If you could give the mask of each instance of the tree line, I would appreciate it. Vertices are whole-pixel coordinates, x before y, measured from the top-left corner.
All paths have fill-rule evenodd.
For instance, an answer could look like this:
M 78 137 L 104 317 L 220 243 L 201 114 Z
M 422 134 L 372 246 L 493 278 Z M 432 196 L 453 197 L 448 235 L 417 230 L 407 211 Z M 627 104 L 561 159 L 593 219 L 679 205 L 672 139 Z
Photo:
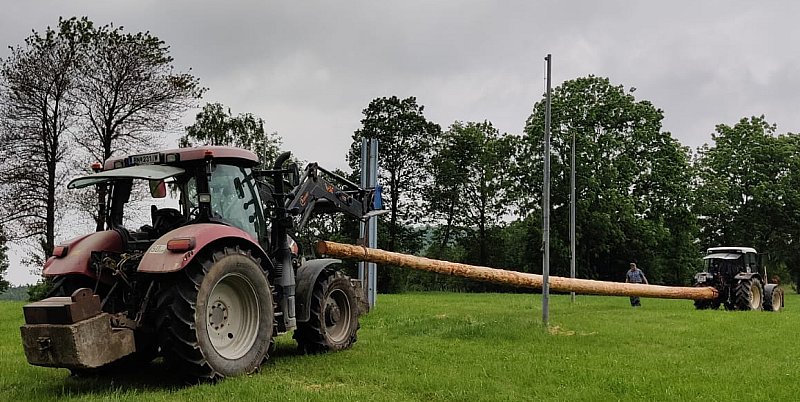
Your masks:
M 569 275 L 569 196 L 570 158 L 574 140 L 576 159 L 576 228 L 578 277 L 620 281 L 629 261 L 637 261 L 653 283 L 686 285 L 700 266 L 700 257 L 706 246 L 747 245 L 762 251 L 771 275 L 800 283 L 800 248 L 794 240 L 800 233 L 799 146 L 796 134 L 781 133 L 762 116 L 745 118 L 730 126 L 722 123 L 715 128 L 711 144 L 692 151 L 662 129 L 663 111 L 647 100 L 635 99 L 634 90 L 601 77 L 589 76 L 566 81 L 554 89 L 552 103 L 551 210 L 551 274 Z M 175 128 L 180 116 L 196 104 L 205 90 L 190 72 L 176 72 L 167 45 L 151 33 L 131 33 L 110 24 L 98 27 L 86 18 L 60 19 L 57 28 L 34 32 L 1 63 L 0 76 L 0 220 L 4 240 L 35 242 L 29 263 L 39 265 L 53 250 L 60 216 L 67 210 L 82 210 L 98 230 L 103 230 L 107 196 L 103 188 L 68 194 L 63 192 L 66 178 L 86 170 L 90 163 L 117 155 L 161 148 L 159 132 Z M 379 172 L 389 213 L 379 220 L 379 248 L 474 264 L 534 273 L 541 272 L 544 99 L 535 102 L 522 134 L 501 133 L 490 121 L 454 121 L 445 128 L 425 117 L 424 108 L 415 98 L 390 96 L 373 99 L 364 110 L 360 128 L 354 132 L 349 153 L 343 156 L 351 168 L 350 177 L 358 178 L 361 138 L 379 139 Z M 221 103 L 207 103 L 184 133 L 179 145 L 235 145 L 253 150 L 267 167 L 280 150 L 281 136 L 267 131 L 263 119 L 251 113 L 234 114 Z M 442 289 L 464 291 L 499 291 L 504 287 L 381 266 L 377 285 L 382 293 L 416 289 Z M 356 242 L 358 225 L 343 217 L 321 217 L 309 227 L 305 237 Z M 0 286 L 8 262 L 0 252 Z
M 577 275 L 583 278 L 620 281 L 630 261 L 644 268 L 653 283 L 688 286 L 701 267 L 705 248 L 724 245 L 747 245 L 759 250 L 769 278 L 797 285 L 800 280 L 799 251 L 796 240 L 800 234 L 800 194 L 797 190 L 800 178 L 800 137 L 792 133 L 776 134 L 776 127 L 761 116 L 744 118 L 732 125 L 722 124 L 715 126 L 711 144 L 692 151 L 662 129 L 663 111 L 647 100 L 636 100 L 635 89 L 613 84 L 607 78 L 588 76 L 562 82 L 553 92 L 551 152 L 551 274 L 569 276 L 569 244 L 570 164 L 573 140 L 575 145 Z M 363 128 L 355 132 L 349 158 L 352 169 L 359 168 L 357 147 L 362 137 L 379 139 L 381 183 L 389 189 L 391 217 L 380 222 L 379 248 L 479 265 L 536 273 L 542 270 L 542 204 L 544 99 L 536 103 L 521 135 L 501 133 L 488 122 L 454 122 L 445 130 L 423 118 L 424 107 L 413 98 L 375 98 L 364 111 Z M 509 290 L 498 286 L 387 267 L 379 272 L 379 290 L 388 292 L 412 289 L 441 289 L 465 291 Z

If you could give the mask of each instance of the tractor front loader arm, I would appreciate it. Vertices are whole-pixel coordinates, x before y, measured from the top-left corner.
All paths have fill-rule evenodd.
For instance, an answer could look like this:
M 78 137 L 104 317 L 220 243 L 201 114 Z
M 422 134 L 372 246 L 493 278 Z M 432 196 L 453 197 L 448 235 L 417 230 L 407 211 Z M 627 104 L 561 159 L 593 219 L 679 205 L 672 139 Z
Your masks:
M 303 228 L 312 214 L 317 213 L 330 213 L 341 212 L 362 220 L 385 213 L 386 211 L 381 209 L 380 192 L 380 187 L 372 189 L 364 189 L 341 176 L 320 167 L 315 163 L 307 165 L 305 173 L 298 184 L 292 192 L 294 196 L 287 206 L 287 210 L 294 215 L 300 215 L 301 217 L 297 225 L 298 230 Z

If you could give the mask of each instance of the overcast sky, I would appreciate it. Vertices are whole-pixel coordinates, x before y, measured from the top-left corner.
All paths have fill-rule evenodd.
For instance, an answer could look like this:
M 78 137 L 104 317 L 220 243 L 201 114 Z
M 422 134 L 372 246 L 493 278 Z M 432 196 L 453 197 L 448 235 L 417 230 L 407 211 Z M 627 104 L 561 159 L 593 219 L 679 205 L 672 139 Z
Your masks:
M 455 121 L 490 121 L 503 132 L 520 134 L 534 104 L 544 92 L 544 55 L 553 53 L 553 84 L 589 74 L 611 78 L 612 83 L 637 88 L 636 99 L 647 99 L 665 112 L 664 129 L 693 149 L 709 141 L 716 123 L 732 124 L 744 117 L 764 114 L 768 121 L 778 125 L 778 132 L 800 132 L 800 53 L 799 2 L 795 1 L 619 1 L 374 1 L 337 1 L 59 0 L 2 0 L 0 19 L 0 58 L 8 55 L 7 47 L 21 44 L 31 31 L 57 25 L 58 17 L 87 16 L 99 25 L 113 22 L 131 32 L 149 31 L 168 43 L 178 70 L 191 70 L 209 90 L 201 102 L 222 102 L 235 113 L 251 112 L 263 118 L 284 140 L 284 148 L 293 151 L 297 157 L 333 168 L 345 168 L 344 158 L 354 130 L 360 127 L 361 112 L 373 98 L 385 96 L 416 97 L 428 118 L 445 128 Z M 8 276 L 13 283 L 32 282 L 28 269 L 13 263 Z M 183 123 L 191 124 L 196 111 L 187 112 Z

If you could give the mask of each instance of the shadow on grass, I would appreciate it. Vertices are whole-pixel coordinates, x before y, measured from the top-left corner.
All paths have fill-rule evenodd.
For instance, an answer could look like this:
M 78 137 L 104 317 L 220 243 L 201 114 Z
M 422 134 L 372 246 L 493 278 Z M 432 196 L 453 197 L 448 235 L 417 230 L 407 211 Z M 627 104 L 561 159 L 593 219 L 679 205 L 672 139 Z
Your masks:
M 195 385 L 188 382 L 178 373 L 173 370 L 160 358 L 148 364 L 130 368 L 121 367 L 99 373 L 89 373 L 71 374 L 64 378 L 62 383 L 50 384 L 49 394 L 64 396 L 71 396 L 87 394 L 105 394 L 111 391 L 117 391 L 134 392 L 139 391 L 178 390 Z
M 121 367 L 101 373 L 90 373 L 72 374 L 64 378 L 63 382 L 43 384 L 42 392 L 60 397 L 69 396 L 97 394 L 105 394 L 116 391 L 130 393 L 161 391 L 174 392 L 205 384 L 214 384 L 214 382 L 191 380 L 175 370 L 160 357 L 149 364 L 133 368 Z M 296 346 L 286 345 L 278 345 L 262 368 L 272 365 L 279 365 L 282 360 L 294 358 L 303 354 Z

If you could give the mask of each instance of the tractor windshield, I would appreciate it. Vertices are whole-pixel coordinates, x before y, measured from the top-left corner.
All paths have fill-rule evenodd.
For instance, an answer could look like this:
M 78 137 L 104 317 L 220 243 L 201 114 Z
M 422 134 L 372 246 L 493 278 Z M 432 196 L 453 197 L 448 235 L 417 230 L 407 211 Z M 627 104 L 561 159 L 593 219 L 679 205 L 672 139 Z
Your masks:
M 262 238 L 265 225 L 261 210 L 257 206 L 261 205 L 256 187 L 256 183 L 249 168 L 219 164 L 214 167 L 209 187 L 211 192 L 211 207 L 213 217 L 221 219 L 249 233 L 256 239 Z
M 705 271 L 716 274 L 729 275 L 734 275 L 739 272 L 740 272 L 743 266 L 742 254 L 728 253 L 719 253 L 717 254 L 711 254 L 704 257 Z

